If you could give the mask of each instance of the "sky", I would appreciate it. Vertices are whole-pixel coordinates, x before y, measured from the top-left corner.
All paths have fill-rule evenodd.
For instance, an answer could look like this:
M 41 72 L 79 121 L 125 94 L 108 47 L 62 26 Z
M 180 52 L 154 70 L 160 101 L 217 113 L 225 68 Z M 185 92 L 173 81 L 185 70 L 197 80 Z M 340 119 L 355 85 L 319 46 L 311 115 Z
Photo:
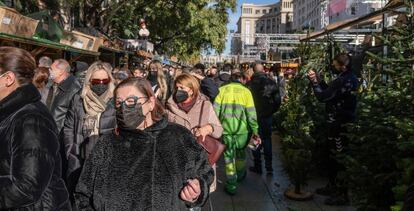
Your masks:
M 264 4 L 270 4 L 278 2 L 280 0 L 237 0 L 237 9 L 236 13 L 232 13 L 230 10 L 229 23 L 227 26 L 228 30 L 234 30 L 236 33 L 237 29 L 237 22 L 240 16 L 240 7 L 242 3 Z M 224 54 L 229 54 L 231 49 L 231 38 L 229 37 L 227 37 L 226 48 L 224 52 Z

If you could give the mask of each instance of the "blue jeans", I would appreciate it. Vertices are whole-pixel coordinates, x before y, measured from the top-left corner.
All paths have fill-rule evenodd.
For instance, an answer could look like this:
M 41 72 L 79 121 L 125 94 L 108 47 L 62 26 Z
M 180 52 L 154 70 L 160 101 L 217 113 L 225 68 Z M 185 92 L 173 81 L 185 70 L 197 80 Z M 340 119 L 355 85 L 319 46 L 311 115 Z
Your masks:
M 254 160 L 254 164 L 255 168 L 260 169 L 261 169 L 262 163 L 261 157 L 261 153 L 262 147 L 264 150 L 265 166 L 268 171 L 272 171 L 273 170 L 272 165 L 272 116 L 268 117 L 259 117 L 258 120 L 259 131 L 259 135 L 262 141 L 262 143 L 258 148 L 257 150 L 251 151 L 253 152 Z

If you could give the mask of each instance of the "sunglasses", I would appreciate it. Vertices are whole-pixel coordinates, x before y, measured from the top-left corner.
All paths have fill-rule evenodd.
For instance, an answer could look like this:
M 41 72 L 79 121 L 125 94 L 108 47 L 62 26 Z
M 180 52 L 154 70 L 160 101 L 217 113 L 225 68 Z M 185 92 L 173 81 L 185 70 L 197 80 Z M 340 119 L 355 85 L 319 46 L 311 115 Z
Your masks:
M 111 81 L 110 80 L 109 78 L 105 79 L 91 79 L 90 81 L 92 85 L 103 84 L 107 84 Z
M 117 99 L 115 102 L 115 106 L 116 108 L 120 108 L 123 104 L 124 105 L 129 108 L 131 108 L 135 107 L 136 104 L 141 103 L 139 104 L 143 105 L 149 101 L 148 97 L 143 97 L 131 96 L 122 101 L 121 99 Z M 139 99 L 147 99 L 146 101 L 142 103 L 138 102 Z

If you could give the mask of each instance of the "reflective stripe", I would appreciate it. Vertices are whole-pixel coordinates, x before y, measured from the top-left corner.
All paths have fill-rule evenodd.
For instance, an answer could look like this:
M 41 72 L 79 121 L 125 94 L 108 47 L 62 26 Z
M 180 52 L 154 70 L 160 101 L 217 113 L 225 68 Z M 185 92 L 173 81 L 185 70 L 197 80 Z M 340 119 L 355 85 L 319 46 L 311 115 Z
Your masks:
M 233 110 L 244 110 L 247 108 L 243 105 L 237 104 L 222 104 L 224 110 L 230 109 Z
M 246 108 L 247 112 L 256 112 L 256 111 L 255 107 L 250 107 Z
M 245 116 L 244 114 L 228 113 L 223 113 L 219 116 L 225 118 L 234 118 L 243 119 L 241 118 Z

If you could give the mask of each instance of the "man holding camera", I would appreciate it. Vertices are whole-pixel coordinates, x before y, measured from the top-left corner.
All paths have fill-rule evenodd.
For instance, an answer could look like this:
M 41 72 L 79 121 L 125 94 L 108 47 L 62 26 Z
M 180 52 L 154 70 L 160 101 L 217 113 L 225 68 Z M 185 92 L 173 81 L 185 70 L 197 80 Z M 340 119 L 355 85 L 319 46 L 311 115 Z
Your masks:
M 323 81 L 315 71 L 311 70 L 309 71 L 308 76 L 312 84 L 315 96 L 320 102 L 324 102 L 326 106 L 328 134 L 328 139 L 327 143 L 329 151 L 325 153 L 329 155 L 328 160 L 329 182 L 327 186 L 316 191 L 317 194 L 331 196 L 324 202 L 329 205 L 344 205 L 348 203 L 347 189 L 343 181 L 337 177 L 338 172 L 343 171 L 344 167 L 339 163 L 337 161 L 336 156 L 339 154 L 343 154 L 346 149 L 347 142 L 344 134 L 346 130 L 345 124 L 352 122 L 355 118 L 356 114 L 356 110 L 357 98 L 355 94 L 357 90 L 358 84 L 357 78 L 350 68 L 350 59 L 348 55 L 344 53 L 336 55 L 333 61 L 333 71 L 338 77 L 328 84 Z

